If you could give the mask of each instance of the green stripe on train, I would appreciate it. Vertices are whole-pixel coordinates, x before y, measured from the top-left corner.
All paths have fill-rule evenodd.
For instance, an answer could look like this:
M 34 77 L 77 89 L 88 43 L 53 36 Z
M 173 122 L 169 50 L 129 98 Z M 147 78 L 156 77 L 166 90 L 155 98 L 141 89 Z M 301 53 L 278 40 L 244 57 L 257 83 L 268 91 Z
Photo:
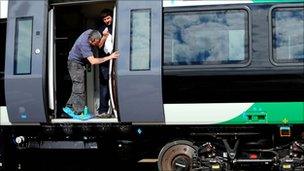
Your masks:
M 289 3 L 294 2 L 304 2 L 304 0 L 253 0 L 254 3 L 264 3 L 279 2 L 283 2 L 286 3 L 284 2 L 288 3 L 291 2 Z
M 237 117 L 231 120 L 221 123 L 222 124 L 304 124 L 304 102 L 275 102 L 273 103 L 256 103 L 253 105 L 246 111 L 241 114 Z

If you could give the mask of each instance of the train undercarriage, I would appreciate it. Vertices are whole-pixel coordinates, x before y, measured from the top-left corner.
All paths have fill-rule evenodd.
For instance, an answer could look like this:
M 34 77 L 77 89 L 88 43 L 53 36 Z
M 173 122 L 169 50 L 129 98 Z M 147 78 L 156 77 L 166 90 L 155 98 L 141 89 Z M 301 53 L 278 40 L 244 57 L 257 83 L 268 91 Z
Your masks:
M 283 171 L 291 170 L 300 171 L 304 170 L 304 134 L 300 130 L 298 133 L 294 132 L 291 136 L 291 131 L 287 127 L 281 128 L 276 132 L 275 130 L 279 128 L 272 129 L 268 128 L 259 128 L 255 130 L 245 129 L 241 128 L 234 131 L 221 130 L 220 132 L 211 129 L 210 132 L 192 132 L 191 134 L 193 139 L 191 141 L 185 140 L 180 140 L 171 142 L 165 145 L 161 151 L 158 158 L 158 166 L 159 170 L 189 170 L 193 171 L 232 170 L 254 170 L 259 167 L 263 170 L 278 170 Z
M 291 126 L 289 131 L 277 126 L 216 127 L 196 126 L 154 126 L 124 125 L 120 124 L 114 125 L 77 125 L 65 124 L 63 125 L 47 125 L 34 128 L 17 127 L 15 128 L 6 128 L 2 129 L 1 145 L 0 152 L 0 168 L 4 170 L 21 167 L 22 159 L 11 158 L 10 153 L 19 151 L 44 150 L 62 150 L 83 151 L 87 150 L 102 154 L 107 150 L 111 149 L 110 154 L 114 155 L 124 161 L 134 162 L 144 158 L 156 158 L 158 170 L 163 171 L 211 171 L 254 170 L 259 167 L 263 170 L 286 171 L 304 171 L 304 135 L 303 126 Z
M 303 155 L 304 145 L 303 141 L 294 141 L 285 145 L 273 147 L 274 148 L 263 148 L 266 144 L 266 139 L 261 139 L 257 142 L 246 142 L 242 145 L 239 145 L 243 138 L 235 138 L 234 140 L 230 140 L 231 144 L 226 138 L 219 138 L 219 143 L 215 142 L 192 143 L 194 142 L 180 140 L 169 143 L 163 148 L 159 156 L 159 160 L 158 164 L 159 170 L 175 170 L 186 171 L 190 170 L 192 171 L 235 170 L 254 170 L 257 168 L 264 168 L 261 170 L 278 170 L 283 171 L 287 170 L 302 171 L 304 168 L 304 157 Z M 233 144 L 232 147 L 229 145 Z

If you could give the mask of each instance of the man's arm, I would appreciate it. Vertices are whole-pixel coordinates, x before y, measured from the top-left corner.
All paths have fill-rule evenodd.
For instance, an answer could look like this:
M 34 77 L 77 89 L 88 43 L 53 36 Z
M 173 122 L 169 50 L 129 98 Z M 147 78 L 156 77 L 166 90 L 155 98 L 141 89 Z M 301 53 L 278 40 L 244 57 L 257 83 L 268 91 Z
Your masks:
M 87 58 L 91 64 L 91 65 L 95 65 L 100 64 L 112 59 L 117 59 L 119 56 L 119 52 L 115 51 L 117 52 L 115 52 L 108 56 L 101 58 L 96 58 L 93 56 L 91 56 L 87 57 Z
M 99 46 L 100 49 L 104 44 L 107 38 L 108 37 L 103 35 L 103 37 L 102 37 L 98 46 Z
M 103 36 L 102 37 L 99 44 L 99 48 L 101 48 L 104 44 L 107 38 L 110 33 L 109 34 L 108 28 L 105 28 L 103 32 L 102 33 Z

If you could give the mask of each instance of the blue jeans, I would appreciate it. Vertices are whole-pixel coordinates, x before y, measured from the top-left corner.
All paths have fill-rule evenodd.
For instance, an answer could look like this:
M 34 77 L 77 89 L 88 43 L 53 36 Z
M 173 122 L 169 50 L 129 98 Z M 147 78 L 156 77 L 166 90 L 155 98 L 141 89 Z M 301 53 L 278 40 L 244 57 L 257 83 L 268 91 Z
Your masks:
M 105 66 L 100 65 L 100 100 L 98 112 L 101 113 L 107 112 L 109 107 L 108 105 L 109 97 L 109 89 L 108 85 L 109 77 L 108 71 L 109 73 L 109 68 Z

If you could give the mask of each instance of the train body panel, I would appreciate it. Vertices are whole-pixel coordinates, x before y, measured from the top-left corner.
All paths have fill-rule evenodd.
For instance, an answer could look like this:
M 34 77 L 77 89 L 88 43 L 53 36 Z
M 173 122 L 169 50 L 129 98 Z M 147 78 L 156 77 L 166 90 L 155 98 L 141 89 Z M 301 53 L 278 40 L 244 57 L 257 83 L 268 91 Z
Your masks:
M 52 119 L 62 119 L 62 109 L 68 97 L 69 87 L 67 71 L 64 65 L 66 56 L 60 56 L 68 53 L 68 49 L 63 44 L 71 45 L 73 41 L 69 37 L 76 37 L 76 32 L 84 28 L 76 28 L 82 18 L 77 19 L 75 23 L 65 24 L 70 16 L 79 17 L 82 11 L 88 24 L 80 27 L 97 27 L 93 20 L 97 17 L 97 8 L 110 7 L 117 7 L 116 32 L 116 46 L 122 54 L 122 58 L 114 63 L 114 71 L 111 75 L 114 81 L 112 88 L 118 111 L 117 122 L 168 124 L 209 124 L 213 123 L 248 124 L 279 124 L 288 119 L 288 123 L 301 123 L 303 115 L 298 111 L 296 117 L 285 116 L 281 113 L 276 114 L 271 112 L 261 116 L 262 121 L 249 121 L 233 118 L 246 113 L 245 109 L 231 114 L 227 113 L 225 119 L 210 118 L 205 112 L 204 107 L 195 109 L 199 114 L 183 114 L 189 116 L 180 116 L 174 108 L 178 109 L 180 113 L 192 113 L 192 106 L 207 106 L 211 104 L 216 106 L 227 105 L 236 105 L 235 110 L 250 103 L 261 104 L 296 104 L 300 106 L 294 105 L 296 111 L 300 108 L 303 102 L 303 64 L 301 55 L 292 60 L 282 60 L 274 55 L 286 55 L 281 50 L 275 51 L 269 48 L 280 45 L 273 44 L 270 39 L 286 39 L 286 37 L 276 37 L 275 30 L 279 32 L 281 28 L 271 30 L 270 26 L 276 24 L 284 29 L 289 29 L 283 21 L 277 16 L 294 12 L 295 17 L 291 16 L 290 21 L 298 20 L 296 27 L 300 30 L 294 33 L 301 37 L 301 19 L 296 17 L 301 17 L 302 1 L 293 1 L 228 1 L 195 1 L 172 1 L 143 3 L 136 8 L 133 2 L 123 2 L 102 1 L 92 3 L 51 1 L 48 22 L 58 29 L 49 28 L 48 32 L 55 37 L 46 40 L 46 20 L 32 31 L 32 38 L 28 36 L 28 41 L 36 40 L 54 42 L 53 46 L 48 45 L 49 53 L 47 57 L 45 53 L 46 44 L 37 45 L 33 44 L 29 52 L 40 57 L 30 58 L 24 57 L 25 64 L 31 64 L 25 68 L 31 73 L 18 74 L 18 54 L 14 49 L 10 48 L 16 41 L 13 35 L 18 31 L 13 18 L 22 19 L 31 13 L 14 13 L 14 8 L 19 8 L 16 4 L 25 2 L 11 1 L 9 5 L 8 33 L 6 59 L 6 96 L 9 118 L 12 123 L 34 123 L 50 123 Z M 88 105 L 92 113 L 96 113 L 98 105 L 98 67 L 91 67 L 87 72 L 87 78 Z M 297 51 L 301 54 L 301 44 L 293 48 L 293 55 Z M 228 32 L 209 30 L 212 25 L 218 30 L 223 29 L 229 30 Z M 175 24 L 186 22 L 182 19 L 188 17 L 188 26 Z M 25 3 L 31 7 L 35 12 L 35 3 Z M 145 25 L 146 29 L 136 27 L 135 23 Z M 202 33 L 198 32 L 197 26 L 205 27 Z M 46 17 L 45 10 L 41 9 L 42 18 Z M 222 19 L 231 24 L 224 27 Z M 70 9 L 70 15 L 63 12 Z M 83 11 L 90 8 L 91 13 Z M 123 9 L 131 10 L 127 14 Z M 220 40 L 224 43 L 218 43 L 214 40 Z M 140 35 L 147 35 L 146 40 Z M 127 24 L 131 27 L 120 27 Z M 198 20 L 200 16 L 206 20 Z M 69 28 L 71 33 L 65 33 Z M 136 110 L 139 105 L 142 110 Z M 254 112 L 253 116 L 261 114 Z M 217 20 L 209 21 L 212 17 Z M 47 7 L 47 0 L 43 4 Z M 213 46 L 214 52 L 209 50 Z M 228 60 L 224 55 L 228 53 Z M 201 43 L 191 44 L 196 41 Z M 52 92 L 47 95 L 46 91 Z M 50 75 L 51 71 L 55 76 Z M 151 10 L 142 10 L 146 8 Z
M 120 118 L 122 122 L 130 122 L 163 123 L 164 120 L 162 94 L 162 76 L 161 65 L 162 61 L 160 57 L 162 45 L 161 41 L 162 23 L 161 17 L 162 9 L 162 1 L 152 2 L 139 1 L 139 2 L 118 1 L 118 28 L 117 37 L 120 37 L 117 43 L 117 47 L 123 56 L 117 63 L 117 76 L 118 100 L 120 111 Z M 138 23 L 145 27 L 137 27 Z
M 162 171 L 171 170 L 201 171 L 206 170 L 237 170 L 262 165 L 271 170 L 304 170 L 304 27 L 304 0 L 255 0 L 233 1 L 190 1 L 186 0 L 156 1 L 101 0 L 97 1 L 58 0 L 30 1 L 10 0 L 6 6 L 1 0 L 0 27 L 0 150 L 0 169 L 13 170 L 6 161 L 10 160 L 16 166 L 22 165 L 13 158 L 4 160 L 2 156 L 7 156 L 8 148 L 15 150 L 52 149 L 99 150 L 105 148 L 130 156 L 141 157 L 158 153 L 158 169 Z M 94 118 L 83 120 L 68 117 L 62 110 L 71 93 L 71 81 L 67 68 L 67 59 L 69 51 L 77 37 L 86 29 L 100 27 L 100 9 L 113 9 L 113 33 L 114 49 L 120 50 L 120 58 L 110 62 L 109 83 L 111 96 L 109 113 L 113 114 L 113 118 Z M 92 116 L 98 111 L 99 103 L 99 73 L 100 67 L 86 65 L 86 76 L 87 105 Z M 126 150 L 129 146 L 133 151 Z

